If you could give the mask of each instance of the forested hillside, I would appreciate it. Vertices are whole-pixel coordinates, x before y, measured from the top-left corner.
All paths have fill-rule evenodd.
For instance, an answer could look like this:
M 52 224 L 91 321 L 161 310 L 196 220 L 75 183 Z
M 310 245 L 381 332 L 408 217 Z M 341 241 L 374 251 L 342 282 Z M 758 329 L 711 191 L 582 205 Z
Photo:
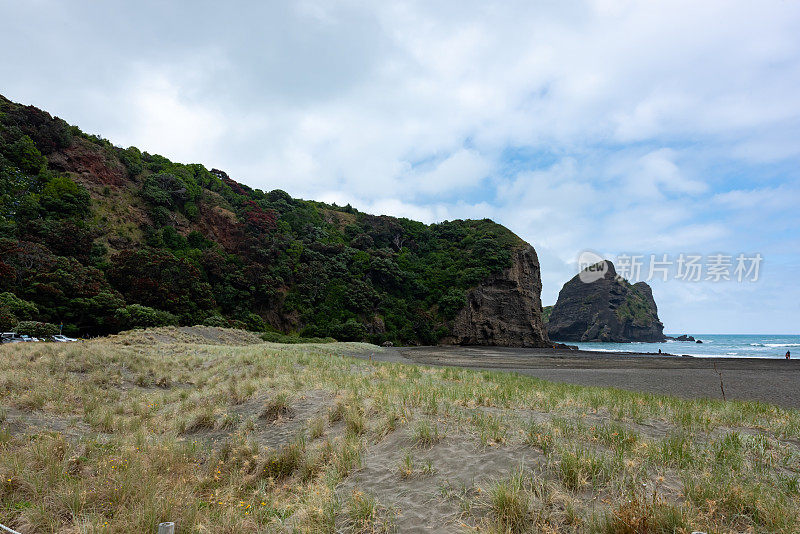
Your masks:
M 468 289 L 511 266 L 513 251 L 525 244 L 507 229 L 489 220 L 460 220 L 428 225 L 407 219 L 368 215 L 352 208 L 296 199 L 280 190 L 264 192 L 234 181 L 221 171 L 194 164 L 180 164 L 132 147 L 123 149 L 33 107 L 16 104 L 0 96 L 0 327 L 7 330 L 21 321 L 63 322 L 66 334 L 102 334 L 138 326 L 170 324 L 232 325 L 256 330 L 379 342 L 434 343 L 450 333 L 453 319 L 465 306 Z

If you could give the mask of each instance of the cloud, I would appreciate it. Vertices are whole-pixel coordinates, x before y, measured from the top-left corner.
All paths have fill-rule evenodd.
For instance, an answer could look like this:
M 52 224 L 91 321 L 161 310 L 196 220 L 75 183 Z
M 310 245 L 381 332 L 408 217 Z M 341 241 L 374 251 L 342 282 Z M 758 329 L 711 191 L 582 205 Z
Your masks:
M 451 154 L 445 159 L 428 168 L 418 170 L 414 169 L 409 172 L 404 184 L 415 194 L 435 194 L 458 197 L 462 193 L 479 185 L 490 173 L 492 169 L 491 163 L 474 150 L 462 149 Z
M 579 250 L 667 252 L 671 249 L 761 249 L 796 242 L 798 187 L 800 180 L 800 48 L 795 35 L 800 22 L 800 3 L 735 0 L 644 2 L 605 0 L 488 3 L 470 0 L 435 2 L 380 2 L 303 0 L 295 3 L 247 2 L 223 8 L 216 2 L 109 2 L 39 0 L 5 4 L 6 27 L 0 37 L 0 72 L 5 96 L 41 107 L 117 143 L 223 169 L 237 179 L 262 189 L 282 188 L 297 196 L 349 203 L 360 209 L 433 221 L 459 217 L 492 217 L 536 245 L 543 262 L 547 294 L 555 296 Z M 779 220 L 761 215 L 765 209 L 785 213 Z M 800 293 L 790 291 L 776 298 L 800 300 Z M 706 320 L 708 313 L 693 312 L 697 321 Z M 656 298 L 667 298 L 667 288 L 657 290 Z
M 749 210 L 754 209 L 773 212 L 777 210 L 796 210 L 798 199 L 800 199 L 800 188 L 788 186 L 781 186 L 744 190 L 738 189 L 716 194 L 712 198 L 712 202 L 731 209 L 740 210 Z

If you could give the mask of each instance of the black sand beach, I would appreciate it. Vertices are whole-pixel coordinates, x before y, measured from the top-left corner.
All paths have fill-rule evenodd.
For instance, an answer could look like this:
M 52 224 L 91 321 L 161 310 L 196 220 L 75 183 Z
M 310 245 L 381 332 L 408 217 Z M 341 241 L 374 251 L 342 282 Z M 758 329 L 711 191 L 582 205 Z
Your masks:
M 372 357 L 377 360 L 441 366 L 454 366 L 478 369 L 516 372 L 552 381 L 591 386 L 614 387 L 635 391 L 691 398 L 721 398 L 720 373 L 727 400 L 761 401 L 792 409 L 800 409 L 800 360 L 738 358 L 698 358 L 667 355 L 598 352 L 543 348 L 518 348 L 458 346 L 392 348 L 376 350 Z M 353 356 L 369 357 L 368 353 Z

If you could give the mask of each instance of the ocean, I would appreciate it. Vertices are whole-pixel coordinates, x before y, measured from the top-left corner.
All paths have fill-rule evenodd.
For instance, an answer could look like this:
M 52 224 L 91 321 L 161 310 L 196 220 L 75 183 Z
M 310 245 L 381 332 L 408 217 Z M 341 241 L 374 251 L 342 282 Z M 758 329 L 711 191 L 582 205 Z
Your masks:
M 691 334 L 697 339 L 701 339 L 703 343 L 671 341 L 660 343 L 617 343 L 595 342 L 567 342 L 567 344 L 576 345 L 583 350 L 615 352 L 647 352 L 657 353 L 660 348 L 663 353 L 700 357 L 767 358 L 783 359 L 787 350 L 791 351 L 791 358 L 800 358 L 800 335 L 749 335 Z M 678 334 L 670 334 L 676 338 Z

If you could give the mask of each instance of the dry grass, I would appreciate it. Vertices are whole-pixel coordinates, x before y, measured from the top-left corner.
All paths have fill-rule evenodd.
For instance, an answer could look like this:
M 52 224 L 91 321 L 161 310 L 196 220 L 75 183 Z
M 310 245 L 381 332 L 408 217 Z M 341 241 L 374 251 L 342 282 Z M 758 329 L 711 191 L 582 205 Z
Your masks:
M 463 525 L 492 531 L 661 532 L 800 532 L 800 413 L 758 403 L 696 401 L 550 383 L 512 374 L 367 362 L 343 356 L 344 352 L 365 349 L 361 344 L 281 345 L 266 343 L 231 346 L 219 343 L 240 341 L 235 332 L 202 345 L 193 331 L 142 332 L 81 344 L 5 344 L 0 350 L 0 514 L 2 522 L 22 532 L 153 532 L 159 521 L 176 521 L 182 532 L 336 531 L 380 531 L 392 529 L 403 508 L 363 492 L 342 493 L 343 483 L 384 440 L 395 439 L 408 449 L 407 460 L 387 467 L 399 481 L 422 485 L 435 479 L 436 465 L 416 459 L 411 454 L 428 454 L 462 436 L 471 436 L 478 451 L 507 450 L 512 457 L 526 450 L 537 457 L 537 467 L 497 474 L 492 483 L 459 492 Z M 323 391 L 331 400 L 312 405 L 299 402 L 309 391 Z

